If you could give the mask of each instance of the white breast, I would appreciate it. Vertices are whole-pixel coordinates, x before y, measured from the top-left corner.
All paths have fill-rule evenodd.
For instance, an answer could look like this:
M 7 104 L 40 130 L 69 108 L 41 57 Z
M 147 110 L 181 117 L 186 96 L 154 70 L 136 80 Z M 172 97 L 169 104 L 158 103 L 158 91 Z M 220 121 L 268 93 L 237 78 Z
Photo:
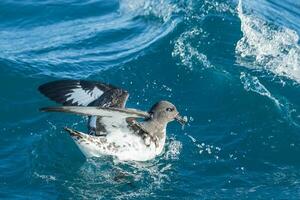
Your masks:
M 126 127 L 119 127 L 117 128 L 110 128 L 107 137 L 100 137 L 88 135 L 83 133 L 82 138 L 80 139 L 73 137 L 74 140 L 80 149 L 86 157 L 98 157 L 102 155 L 111 155 L 116 157 L 121 160 L 127 160 L 144 161 L 149 160 L 154 158 L 162 152 L 165 142 L 165 137 L 160 142 L 157 148 L 152 141 L 149 146 L 146 146 L 143 139 L 139 136 L 133 133 Z

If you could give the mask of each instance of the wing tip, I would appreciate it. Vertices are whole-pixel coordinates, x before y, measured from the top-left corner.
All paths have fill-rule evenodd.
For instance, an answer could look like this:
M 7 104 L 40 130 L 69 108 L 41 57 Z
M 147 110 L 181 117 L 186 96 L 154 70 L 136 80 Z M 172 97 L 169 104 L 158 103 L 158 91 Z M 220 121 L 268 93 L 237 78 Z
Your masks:
M 64 130 L 72 137 L 77 137 L 75 138 L 79 139 L 83 138 L 82 134 L 78 131 L 70 129 L 71 128 L 65 127 L 64 126 Z
M 49 107 L 43 107 L 38 109 L 40 110 L 38 111 L 43 112 L 47 112 L 48 108 Z
M 55 112 L 63 110 L 60 108 L 62 107 L 43 107 L 39 109 L 39 111 L 44 112 Z
M 41 84 L 43 85 L 38 86 L 38 88 L 37 88 L 40 93 L 43 94 L 44 94 L 45 84 Z

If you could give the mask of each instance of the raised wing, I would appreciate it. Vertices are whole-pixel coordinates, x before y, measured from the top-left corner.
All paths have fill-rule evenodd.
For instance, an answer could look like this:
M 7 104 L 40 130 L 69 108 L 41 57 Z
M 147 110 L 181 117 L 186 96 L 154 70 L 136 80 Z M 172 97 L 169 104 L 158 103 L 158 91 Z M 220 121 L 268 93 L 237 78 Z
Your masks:
M 95 107 L 75 106 L 62 106 L 58 107 L 47 107 L 39 109 L 42 111 L 49 112 L 62 112 L 71 113 L 89 116 L 93 116 L 106 117 L 110 118 L 118 116 L 118 118 L 126 119 L 129 118 L 145 118 L 145 119 L 150 117 L 149 113 L 142 111 L 134 109 L 124 108 L 119 108 L 99 107 Z
M 58 80 L 41 85 L 38 89 L 43 94 L 50 99 L 58 103 L 60 103 L 66 106 L 91 106 L 112 107 L 116 107 L 120 108 L 124 108 L 129 95 L 127 91 L 121 89 L 109 84 L 106 84 L 94 81 L 74 80 Z
M 121 129 L 124 131 L 129 129 L 129 126 L 132 127 L 136 118 L 146 119 L 150 117 L 149 113 L 134 109 L 116 108 L 111 108 L 105 107 L 107 108 L 101 107 L 103 108 L 95 107 L 72 106 L 63 106 L 61 107 L 50 107 L 42 108 L 41 111 L 50 112 L 61 112 L 72 113 L 89 116 L 96 116 L 99 120 L 97 125 L 98 131 L 97 129 L 95 135 L 109 134 Z

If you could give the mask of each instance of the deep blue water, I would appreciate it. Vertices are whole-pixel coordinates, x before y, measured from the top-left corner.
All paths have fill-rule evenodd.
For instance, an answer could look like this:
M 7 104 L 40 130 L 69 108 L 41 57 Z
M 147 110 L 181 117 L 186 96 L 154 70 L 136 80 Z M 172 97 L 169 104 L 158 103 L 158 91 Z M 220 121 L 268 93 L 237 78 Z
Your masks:
M 93 0 L 86 1 L 72 0 L 57 1 L 53 0 L 42 1 L 36 0 L 19 1 L 15 0 L 1 0 L 0 5 L 0 143 L 0 199 L 287 199 L 300 199 L 300 22 L 300 2 L 292 0 L 245 0 L 241 1 L 201 0 L 121 0 L 117 1 Z M 38 112 L 39 107 L 55 104 L 38 93 L 37 88 L 41 83 L 64 78 L 98 80 L 123 87 L 130 92 L 128 107 L 147 110 L 158 100 L 165 99 L 174 103 L 182 114 L 190 118 L 189 124 L 183 129 L 174 122 L 168 128 L 168 140 L 164 153 L 154 160 L 143 163 L 122 163 L 109 157 L 98 158 L 86 160 L 62 128 L 68 126 L 84 130 L 87 121 L 77 116 Z

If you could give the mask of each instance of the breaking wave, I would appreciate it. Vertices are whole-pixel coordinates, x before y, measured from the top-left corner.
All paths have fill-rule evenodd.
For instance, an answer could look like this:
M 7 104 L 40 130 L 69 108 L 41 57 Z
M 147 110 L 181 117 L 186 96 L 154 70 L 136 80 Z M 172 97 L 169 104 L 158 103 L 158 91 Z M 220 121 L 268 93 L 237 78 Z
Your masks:
M 283 76 L 294 80 L 300 83 L 300 55 L 299 36 L 296 31 L 282 26 L 277 25 L 260 18 L 256 15 L 252 15 L 251 12 L 246 13 L 243 8 L 243 1 L 239 0 L 237 9 L 239 17 L 241 21 L 241 29 L 243 36 L 238 42 L 236 47 L 237 61 L 240 64 L 246 67 L 266 70 L 272 73 L 276 76 Z

